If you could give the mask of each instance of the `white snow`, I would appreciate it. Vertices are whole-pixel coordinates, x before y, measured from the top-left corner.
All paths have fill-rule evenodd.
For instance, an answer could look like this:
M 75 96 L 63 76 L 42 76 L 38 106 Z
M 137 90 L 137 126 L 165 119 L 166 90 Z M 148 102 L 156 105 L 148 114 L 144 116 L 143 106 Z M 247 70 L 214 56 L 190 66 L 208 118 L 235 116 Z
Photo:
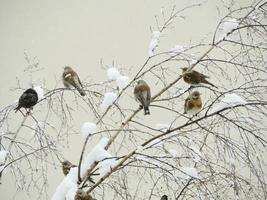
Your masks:
M 150 57 L 154 55 L 154 52 L 156 48 L 157 47 L 159 42 L 160 33 L 159 31 L 155 31 L 152 33 L 152 37 L 150 42 L 149 47 L 148 53 Z
M 96 173 L 100 173 L 100 176 L 96 176 L 93 178 L 100 178 L 106 174 L 116 163 L 116 161 L 109 152 L 108 152 L 104 149 L 107 144 L 109 139 L 105 137 L 103 137 L 99 142 L 85 157 L 82 163 L 81 168 L 81 176 L 83 177 L 92 164 L 96 161 L 100 161 L 99 170 L 96 171 Z M 58 186 L 52 198 L 52 200 L 73 200 L 73 198 L 76 192 L 77 186 L 77 181 L 78 168 L 79 167 L 71 168 L 71 169 L 69 173 L 62 181 Z
M 127 86 L 129 84 L 130 80 L 128 76 L 121 76 L 117 77 L 116 81 L 117 85 L 119 88 L 121 90 Z
M 82 167 L 82 171 L 86 172 L 87 169 L 96 161 L 101 161 L 99 166 L 100 166 L 99 170 L 96 172 L 101 174 L 97 177 L 101 178 L 107 173 L 111 170 L 111 169 L 117 162 L 115 158 L 112 158 L 112 156 L 109 152 L 104 149 L 107 144 L 109 139 L 104 137 L 100 140 L 100 141 L 92 150 L 87 156 L 84 160 L 84 163 L 87 163 L 83 166 Z
M 225 108 L 231 107 L 239 105 L 245 105 L 247 103 L 243 98 L 238 95 L 234 93 L 230 93 L 232 94 L 225 94 L 225 97 L 221 100 L 222 101 L 214 105 L 212 109 L 209 111 L 212 113 L 216 112 Z
M 227 34 L 237 28 L 238 28 L 239 24 L 239 21 L 238 20 L 234 18 L 229 18 L 231 19 L 228 19 L 222 23 L 220 28 L 219 29 L 220 37 L 219 35 L 219 40 L 221 40 L 226 37 Z
M 116 68 L 112 67 L 108 69 L 107 72 L 108 79 L 111 80 L 116 81 L 116 83 L 117 87 L 121 90 L 127 86 L 130 81 L 130 78 L 128 76 L 122 75 L 121 74 L 119 70 Z
M 107 75 L 109 80 L 116 80 L 119 76 L 120 78 L 120 72 L 117 68 L 111 67 L 107 70 Z
M 116 100 L 117 96 L 117 94 L 112 92 L 109 92 L 105 93 L 103 102 L 101 103 L 100 107 L 103 113 L 104 112 L 105 112 L 107 108 L 111 105 L 112 105 L 112 103 Z
M 199 177 L 198 178 L 198 173 L 196 169 L 197 168 L 191 167 L 181 167 L 180 170 L 188 175 L 190 179 L 192 177 L 198 179 Z
M 86 138 L 89 134 L 90 135 L 96 131 L 96 127 L 97 128 L 95 123 L 90 122 L 86 122 L 82 125 L 81 130 L 81 134 L 84 135 L 82 136 Z
M 168 152 L 173 156 L 171 157 L 176 157 L 178 154 L 177 150 L 173 149 L 169 149 Z
M 175 45 L 174 47 L 170 49 L 169 55 L 174 56 L 181 53 L 186 50 L 186 47 L 181 45 Z
M 54 194 L 51 199 L 54 200 L 65 200 L 66 196 L 70 197 L 70 190 L 73 190 L 73 188 L 77 187 L 77 179 L 78 169 L 76 166 L 75 168 L 71 168 L 68 175 L 64 177 L 63 181 L 59 184 Z
M 39 86 L 34 86 L 34 88 L 33 89 L 37 92 L 38 96 L 38 101 L 44 98 L 44 91 L 42 87 L 38 85 Z
M 74 200 L 75 194 L 76 196 L 77 186 L 75 185 L 72 186 L 74 187 L 71 187 L 68 191 L 66 195 L 66 200 Z
M 5 150 L 1 150 L 0 153 L 0 165 L 3 165 L 5 163 L 7 155 L 9 154 L 9 152 Z

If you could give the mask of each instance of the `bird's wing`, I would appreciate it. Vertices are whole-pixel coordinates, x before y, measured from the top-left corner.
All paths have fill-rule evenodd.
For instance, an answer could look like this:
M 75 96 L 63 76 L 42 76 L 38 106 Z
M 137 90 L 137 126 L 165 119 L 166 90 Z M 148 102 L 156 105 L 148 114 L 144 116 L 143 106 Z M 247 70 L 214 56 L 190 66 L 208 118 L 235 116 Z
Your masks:
M 200 78 L 201 80 L 206 78 L 210 78 L 209 77 L 201 73 L 194 70 L 191 72 L 196 76 Z
M 184 107 L 184 113 L 188 112 L 187 111 L 187 105 L 190 99 L 188 96 L 185 100 Z
M 192 72 L 185 73 L 184 76 L 184 80 L 189 83 L 194 84 L 198 83 L 199 82 L 198 79 L 198 75 L 196 72 L 195 74 L 193 70 Z
M 30 93 L 23 93 L 19 100 L 19 102 L 23 101 L 24 102 L 33 102 L 37 100 L 38 102 L 38 96 L 37 98 L 36 94 Z
M 147 98 L 148 94 L 148 92 L 146 86 L 142 85 L 137 85 L 134 90 L 134 93 L 137 100 L 138 100 L 143 106 Z
M 147 95 L 146 99 L 150 102 L 151 98 L 151 92 L 149 87 L 147 91 Z

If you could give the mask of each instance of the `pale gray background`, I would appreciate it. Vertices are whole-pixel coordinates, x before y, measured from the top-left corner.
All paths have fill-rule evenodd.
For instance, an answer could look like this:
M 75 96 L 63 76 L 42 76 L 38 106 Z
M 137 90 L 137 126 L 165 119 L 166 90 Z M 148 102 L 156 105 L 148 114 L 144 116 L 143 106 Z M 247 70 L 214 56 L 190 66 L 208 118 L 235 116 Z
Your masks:
M 167 14 L 175 4 L 178 9 L 197 1 L 181 0 L 100 0 L 62 0 L 58 1 L 52 0 L 0 0 L 0 66 L 2 73 L 0 93 L 1 99 L 1 108 L 17 100 L 20 91 L 9 90 L 17 87 L 16 76 L 20 79 L 21 88 L 29 88 L 32 81 L 34 84 L 43 83 L 47 88 L 62 87 L 60 79 L 63 66 L 67 65 L 74 66 L 82 78 L 91 77 L 96 81 L 100 81 L 106 77 L 105 71 L 101 67 L 100 62 L 102 58 L 105 64 L 110 64 L 114 62 L 126 68 L 135 67 L 140 67 L 148 55 L 148 47 L 151 35 L 150 26 L 155 27 L 155 15 L 159 15 L 162 7 Z M 209 0 L 202 7 L 194 9 L 187 13 L 186 20 L 178 19 L 174 29 L 163 35 L 161 43 L 167 50 L 177 44 L 185 45 L 192 41 L 198 41 L 207 34 L 211 36 L 220 18 L 216 7 L 222 8 L 222 16 L 226 9 L 222 7 L 221 0 Z M 19 192 L 14 196 L 16 189 L 14 181 L 11 176 L 6 176 L 0 188 L 0 199 L 6 200 L 13 199 L 35 199 L 31 191 L 28 197 L 26 192 Z M 30 79 L 23 71 L 28 65 L 25 59 L 24 51 L 31 58 L 36 57 L 42 70 Z M 56 187 L 61 181 L 63 177 L 59 168 L 57 169 L 51 168 L 48 179 L 49 185 L 49 197 L 54 192 Z M 72 159 L 77 159 L 73 151 L 77 150 L 79 155 L 81 139 L 71 144 L 71 152 L 67 148 L 65 154 L 69 151 Z M 239 3 L 246 4 L 252 1 L 240 0 Z M 83 119 L 79 119 L 82 124 Z M 46 82 L 42 83 L 45 78 Z

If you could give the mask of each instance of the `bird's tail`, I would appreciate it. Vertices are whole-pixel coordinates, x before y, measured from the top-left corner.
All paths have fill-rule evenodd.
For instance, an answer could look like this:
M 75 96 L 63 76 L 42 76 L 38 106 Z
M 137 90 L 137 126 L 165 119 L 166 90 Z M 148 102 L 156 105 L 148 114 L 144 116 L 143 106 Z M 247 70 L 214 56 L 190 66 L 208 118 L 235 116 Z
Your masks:
M 145 115 L 150 115 L 149 107 L 148 106 L 144 106 L 144 111 Z
M 86 95 L 83 89 L 79 87 L 77 87 L 77 89 L 81 96 L 85 96 Z
M 14 109 L 15 111 L 15 113 L 22 107 L 18 106 Z
M 218 87 L 216 86 L 210 82 L 206 80 L 205 80 L 202 82 L 210 85 L 216 88 Z

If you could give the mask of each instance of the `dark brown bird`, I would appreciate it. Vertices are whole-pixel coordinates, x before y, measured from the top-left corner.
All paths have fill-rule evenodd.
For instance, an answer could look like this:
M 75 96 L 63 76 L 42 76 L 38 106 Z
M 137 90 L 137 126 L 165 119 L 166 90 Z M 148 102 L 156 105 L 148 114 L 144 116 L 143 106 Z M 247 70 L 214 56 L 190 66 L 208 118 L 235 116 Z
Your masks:
M 76 167 L 78 166 L 73 164 L 69 161 L 67 160 L 66 160 L 62 162 L 62 170 L 64 175 L 66 176 L 69 172 L 71 168 Z
M 163 195 L 160 200 L 168 200 L 168 196 L 167 195 Z
M 208 84 L 212 86 L 217 88 L 217 87 L 205 79 L 209 78 L 209 77 L 205 75 L 194 70 L 192 70 L 188 72 L 185 72 L 189 69 L 187 67 L 183 67 L 185 68 L 182 68 L 183 72 L 183 80 L 187 83 L 192 85 L 196 85 L 201 83 Z
M 29 110 L 29 112 L 38 101 L 38 95 L 36 91 L 34 89 L 30 88 L 23 92 L 24 93 L 20 96 L 19 100 L 18 105 L 14 110 L 17 110 L 14 112 L 17 112 L 21 107 L 22 109 L 22 107 L 26 109 L 28 108 Z
M 75 198 L 73 199 L 78 200 L 97 200 L 95 199 L 91 196 L 91 195 L 86 193 L 86 192 L 81 189 L 78 189 L 76 192 Z
M 138 82 L 137 80 L 137 84 L 134 89 L 134 95 L 137 101 L 141 104 L 140 107 L 144 108 L 144 114 L 146 115 L 150 114 L 149 107 L 151 99 L 151 95 L 150 88 L 146 82 L 142 80 L 139 80 Z
M 189 95 L 185 101 L 184 108 L 184 114 L 192 114 L 192 115 L 197 113 L 201 110 L 202 106 L 202 103 L 200 95 L 201 95 L 198 91 L 194 91 L 193 93 Z
M 64 69 L 64 71 L 62 75 L 63 83 L 66 88 L 70 88 L 71 86 L 77 89 L 81 96 L 85 96 L 86 95 L 83 89 L 83 87 L 78 75 L 71 67 L 67 66 Z

